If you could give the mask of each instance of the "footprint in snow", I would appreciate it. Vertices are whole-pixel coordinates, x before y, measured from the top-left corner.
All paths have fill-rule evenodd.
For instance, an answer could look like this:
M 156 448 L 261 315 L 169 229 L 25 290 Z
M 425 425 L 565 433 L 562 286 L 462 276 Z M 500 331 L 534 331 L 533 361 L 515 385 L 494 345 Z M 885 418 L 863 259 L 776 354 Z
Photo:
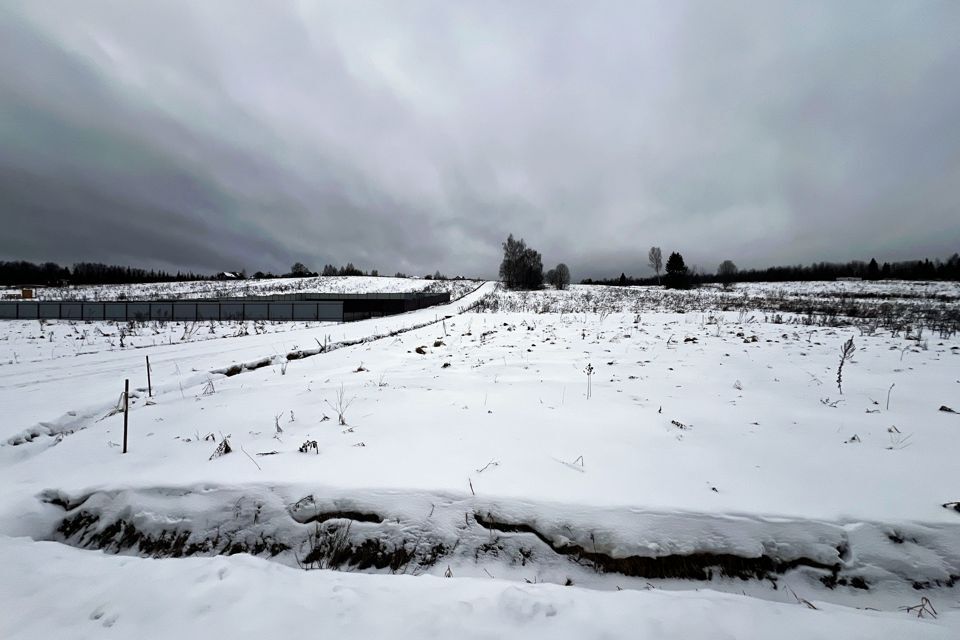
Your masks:
M 119 617 L 116 613 L 105 617 L 105 605 L 98 606 L 90 615 L 89 618 L 92 621 L 98 621 L 102 620 L 102 626 L 106 628 L 112 627 L 116 623 Z

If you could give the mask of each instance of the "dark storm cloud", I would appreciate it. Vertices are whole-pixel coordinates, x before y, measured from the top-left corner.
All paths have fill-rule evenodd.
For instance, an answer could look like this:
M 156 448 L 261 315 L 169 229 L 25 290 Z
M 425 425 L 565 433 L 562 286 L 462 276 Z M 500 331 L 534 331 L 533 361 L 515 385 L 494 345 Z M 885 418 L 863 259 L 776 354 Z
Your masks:
M 46 2 L 0 5 L 0 258 L 127 262 L 168 268 L 282 270 L 297 259 L 314 266 L 351 261 L 371 269 L 494 275 L 501 240 L 512 231 L 542 251 L 546 262 L 567 261 L 577 277 L 623 271 L 641 273 L 648 245 L 681 250 L 689 262 L 709 269 L 728 256 L 742 266 L 870 257 L 891 260 L 960 250 L 960 128 L 953 122 L 960 108 L 959 4 L 950 2 L 440 3 Z

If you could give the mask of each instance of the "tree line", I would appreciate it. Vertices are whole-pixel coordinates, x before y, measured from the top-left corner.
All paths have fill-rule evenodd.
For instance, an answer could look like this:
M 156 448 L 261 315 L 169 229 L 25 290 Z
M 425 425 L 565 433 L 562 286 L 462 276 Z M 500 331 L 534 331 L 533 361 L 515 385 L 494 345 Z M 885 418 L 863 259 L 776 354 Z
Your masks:
M 218 279 L 227 275 L 231 279 L 247 279 L 246 270 L 224 274 L 209 275 L 180 271 L 174 273 L 162 270 L 148 270 L 140 268 L 87 262 L 75 263 L 72 267 L 62 266 L 54 262 L 36 263 L 25 261 L 0 261 L 0 286 L 33 285 L 58 286 L 101 284 L 125 284 L 209 280 Z M 340 267 L 330 264 L 324 265 L 321 273 L 313 271 L 301 262 L 296 262 L 287 273 L 280 274 L 258 271 L 250 277 L 257 279 L 328 276 L 380 276 L 378 270 L 363 271 L 350 262 Z M 447 280 L 447 276 L 438 270 L 433 274 L 424 275 L 424 279 Z M 406 274 L 399 272 L 394 277 L 407 278 Z M 461 275 L 453 279 L 463 279 Z
M 300 277 L 334 276 L 360 276 L 381 277 L 377 268 L 366 271 L 356 267 L 350 262 L 343 266 L 338 267 L 332 264 L 325 264 L 322 270 L 318 272 L 312 270 L 302 262 L 295 262 L 289 272 L 281 274 L 259 271 L 253 274 L 252 279 L 266 279 Z M 449 278 L 438 270 L 431 274 L 427 274 L 421 277 L 427 280 L 464 280 L 463 276 L 459 275 L 453 278 Z M 393 277 L 400 278 L 408 278 L 407 274 L 397 271 Z
M 732 260 L 724 260 L 713 274 L 696 269 L 688 269 L 680 253 L 672 252 L 664 268 L 660 247 L 651 247 L 648 253 L 648 264 L 655 272 L 655 277 L 628 277 L 624 272 L 617 278 L 581 280 L 583 284 L 600 284 L 618 286 L 651 285 L 662 284 L 669 288 L 683 288 L 708 283 L 718 283 L 727 286 L 740 282 L 825 281 L 841 278 L 856 278 L 866 280 L 939 280 L 960 281 L 960 254 L 955 253 L 945 261 L 938 259 L 924 259 L 879 263 L 874 257 L 869 261 L 855 260 L 843 263 L 819 262 L 808 265 L 778 266 L 761 269 L 738 269 Z M 661 270 L 665 275 L 661 280 Z
M 123 284 L 180 281 L 209 279 L 209 276 L 179 271 L 175 274 L 161 270 L 149 270 L 132 267 L 83 262 L 77 263 L 70 267 L 62 266 L 52 262 L 38 264 L 26 261 L 0 261 L 0 284 L 5 286 L 29 284 L 55 286 L 68 285 L 105 284 Z

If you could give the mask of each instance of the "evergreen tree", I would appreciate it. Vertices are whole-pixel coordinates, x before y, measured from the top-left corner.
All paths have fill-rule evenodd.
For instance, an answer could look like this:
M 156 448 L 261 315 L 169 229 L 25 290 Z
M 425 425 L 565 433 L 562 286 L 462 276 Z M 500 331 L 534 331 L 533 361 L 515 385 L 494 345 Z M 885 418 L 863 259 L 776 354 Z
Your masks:
M 668 288 L 689 288 L 688 271 L 682 256 L 677 252 L 673 252 L 668 258 L 665 269 L 666 273 L 665 280 L 665 286 Z

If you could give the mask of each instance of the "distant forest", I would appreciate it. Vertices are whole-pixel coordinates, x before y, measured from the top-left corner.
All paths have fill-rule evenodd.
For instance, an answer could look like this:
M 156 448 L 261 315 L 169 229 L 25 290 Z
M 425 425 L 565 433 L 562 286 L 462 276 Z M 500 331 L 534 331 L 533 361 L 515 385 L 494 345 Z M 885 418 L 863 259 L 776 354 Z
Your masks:
M 91 263 L 76 263 L 71 269 L 52 262 L 37 264 L 25 261 L 0 261 L 0 285 L 43 285 L 56 286 L 66 284 L 75 285 L 98 284 L 116 284 L 166 282 L 210 279 L 209 276 L 183 272 L 171 273 L 165 271 L 147 270 L 138 268 Z
M 95 263 L 77 263 L 70 268 L 51 262 L 37 264 L 26 261 L 0 261 L 0 286 L 31 285 L 59 286 L 64 285 L 119 284 L 211 280 L 223 279 L 240 280 L 248 278 L 244 271 L 207 275 L 179 271 L 175 274 L 169 272 Z M 380 276 L 376 268 L 367 273 L 349 263 L 344 266 L 325 265 L 322 272 L 323 276 Z M 252 277 L 258 279 L 301 277 L 314 277 L 320 274 L 312 271 L 302 263 L 298 262 L 291 267 L 290 272 L 279 275 L 257 271 Z M 425 275 L 425 279 L 447 280 L 439 270 L 432 275 Z M 398 272 L 395 277 L 407 278 L 405 274 Z
M 943 280 L 960 281 L 960 254 L 956 253 L 946 261 L 930 259 L 879 263 L 875 260 L 840 263 L 819 262 L 805 266 L 801 265 L 739 270 L 734 267 L 723 274 L 704 272 L 694 266 L 686 274 L 689 285 L 712 283 L 804 281 L 826 281 L 841 278 L 860 278 L 866 280 L 896 279 L 901 280 Z M 149 283 L 216 279 L 218 276 L 179 271 L 175 273 L 131 267 L 81 262 L 68 267 L 49 262 L 37 264 L 26 261 L 0 261 L 0 285 L 46 285 L 51 286 L 70 285 Z M 603 279 L 584 279 L 581 283 L 621 286 L 658 284 L 657 276 L 638 278 L 622 274 L 618 277 Z M 362 271 L 349 264 L 345 267 L 324 266 L 323 275 L 366 275 Z M 254 277 L 259 278 L 308 276 L 316 274 L 297 263 L 288 275 L 278 276 L 258 272 Z M 447 279 L 438 272 L 426 278 Z M 374 269 L 369 275 L 379 275 Z M 399 272 L 396 277 L 406 277 Z
M 721 275 L 717 273 L 705 273 L 695 268 L 686 273 L 690 285 L 724 282 L 830 281 L 839 278 L 860 278 L 864 280 L 896 279 L 901 280 L 941 280 L 960 281 L 960 254 L 955 253 L 947 261 L 924 259 L 880 264 L 874 258 L 869 261 L 852 261 L 845 263 L 818 262 L 809 265 L 781 266 L 758 269 L 735 270 Z M 599 284 L 619 286 L 644 285 L 655 285 L 659 282 L 657 276 L 640 278 L 626 276 L 623 272 L 619 277 L 604 279 L 584 279 L 581 284 Z

